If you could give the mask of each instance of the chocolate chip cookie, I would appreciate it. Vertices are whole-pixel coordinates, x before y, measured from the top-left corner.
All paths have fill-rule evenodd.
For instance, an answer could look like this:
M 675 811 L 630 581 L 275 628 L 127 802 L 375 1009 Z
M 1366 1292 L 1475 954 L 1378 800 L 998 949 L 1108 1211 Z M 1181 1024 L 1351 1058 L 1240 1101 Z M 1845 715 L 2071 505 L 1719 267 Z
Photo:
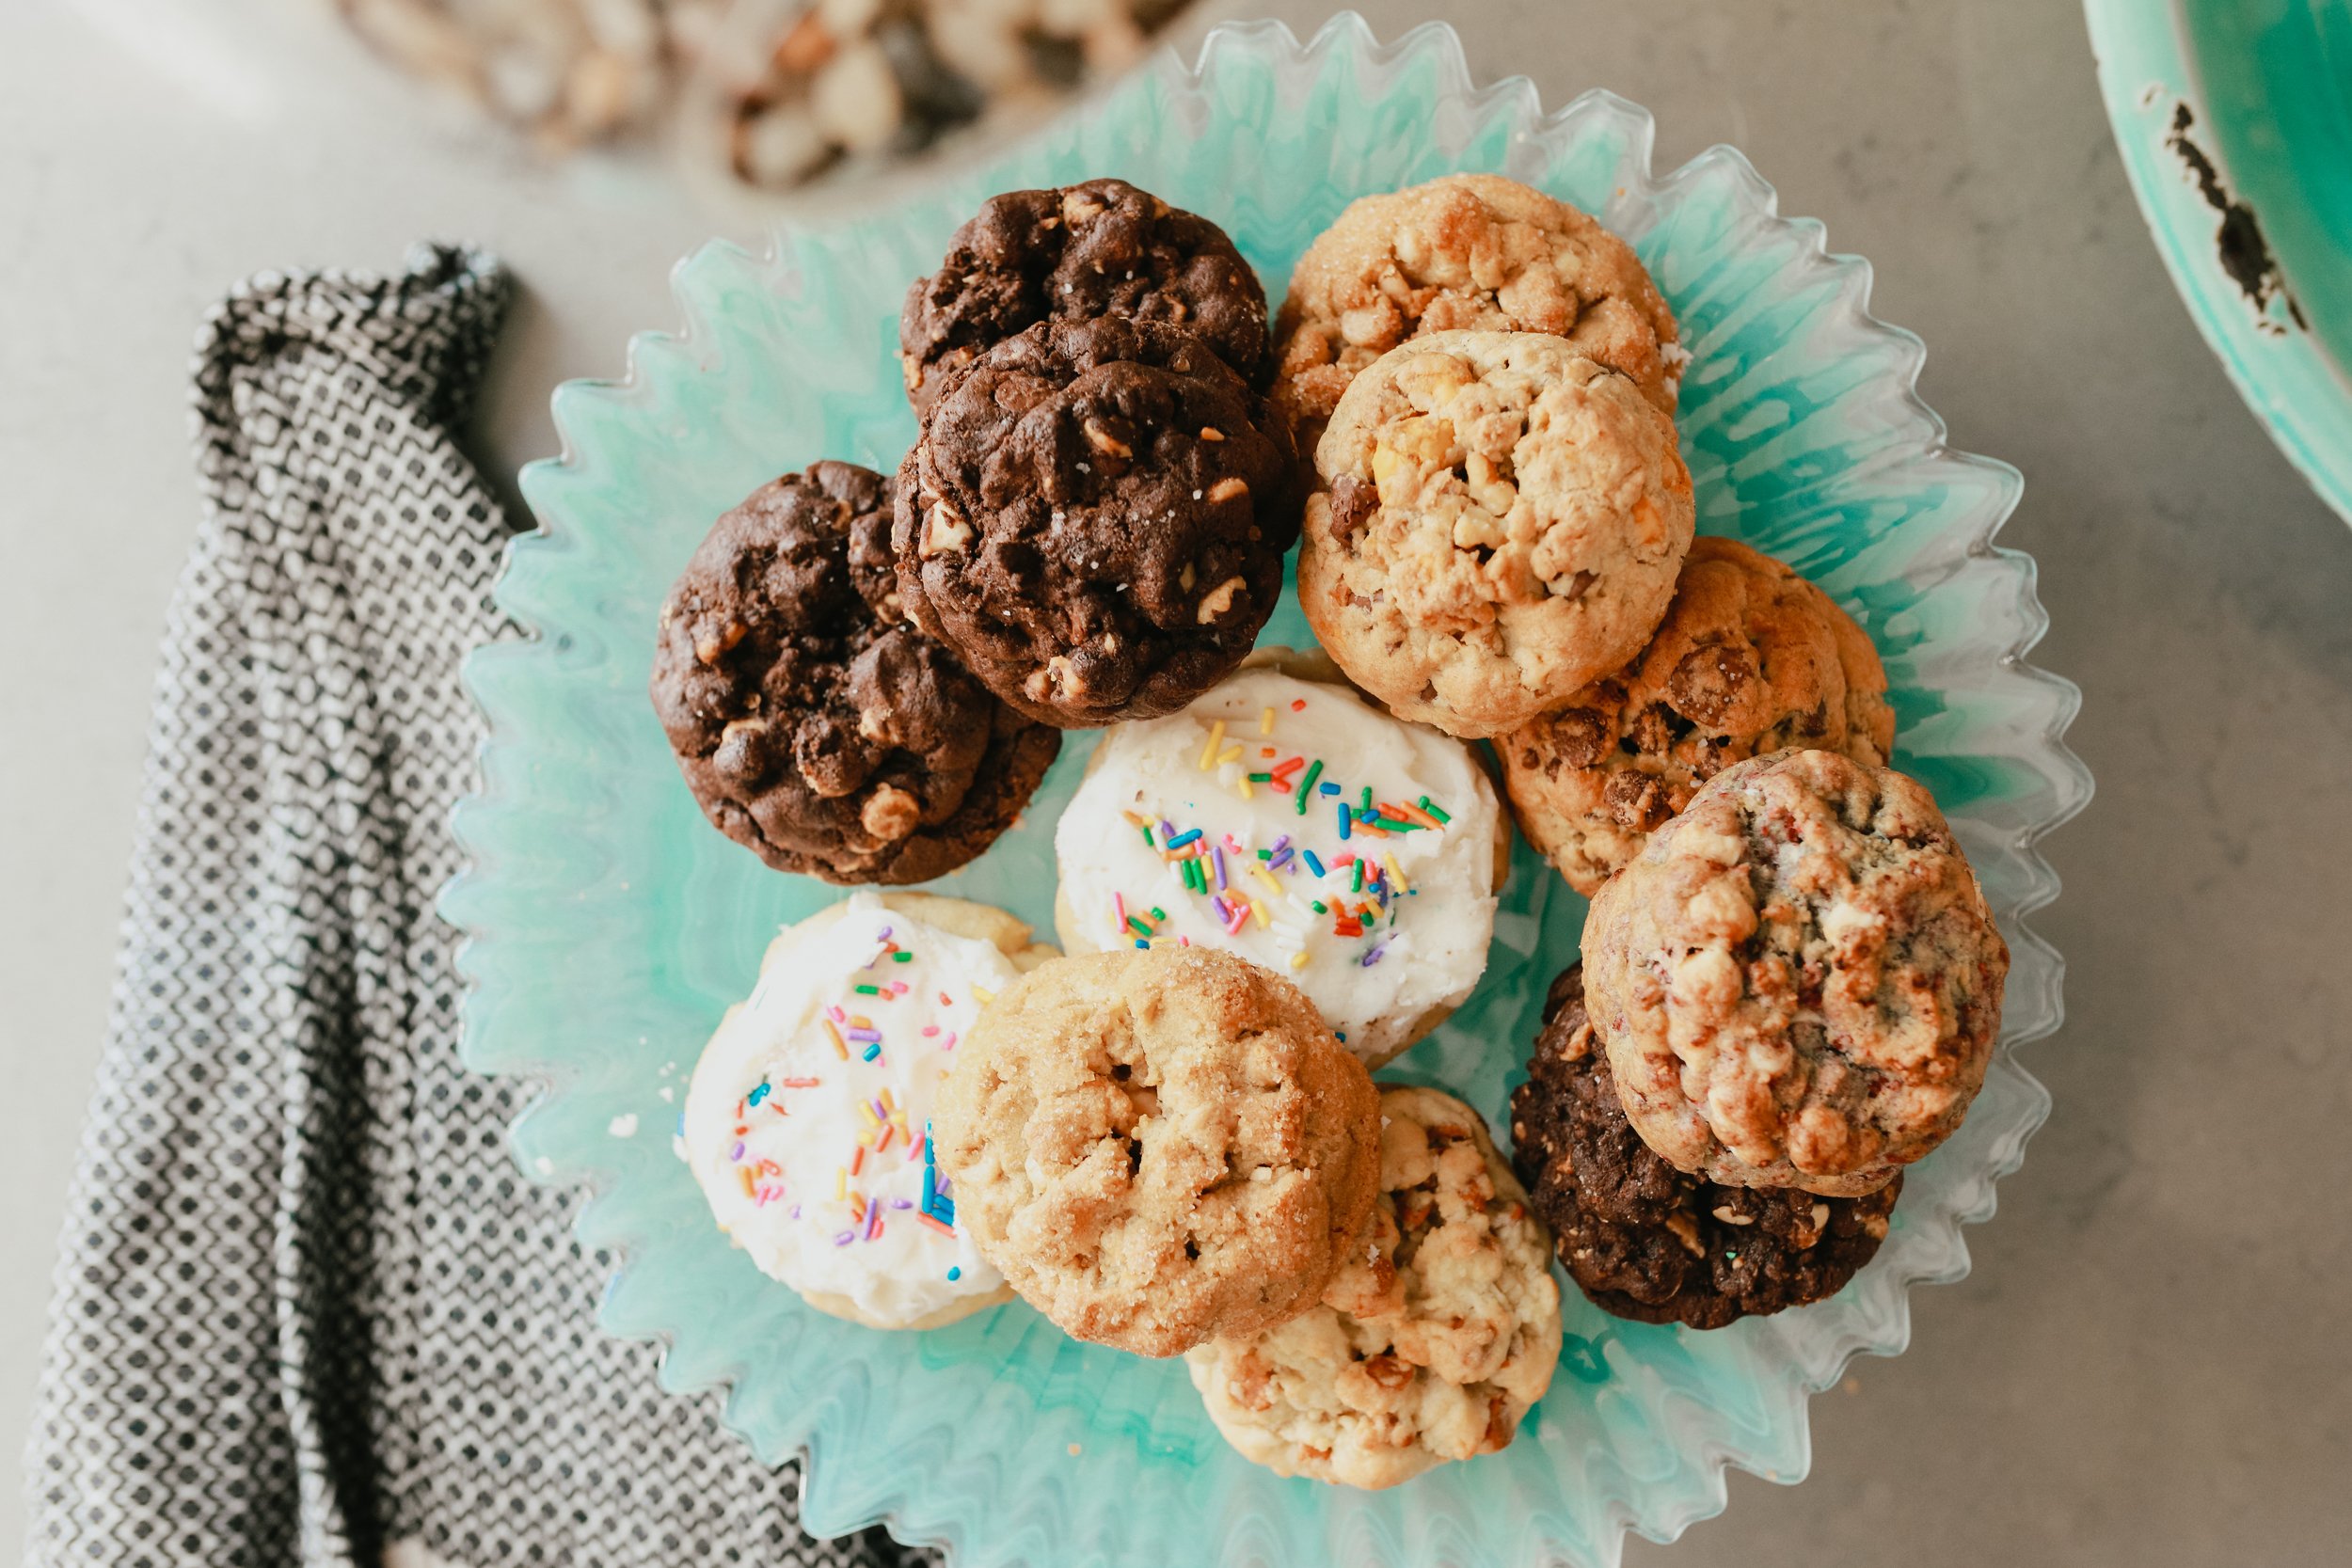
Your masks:
M 1997 1037 L 2009 955 L 1970 866 L 1925 787 L 1901 774 L 1823 751 L 1791 751 L 1746 760 L 1716 775 L 1595 895 L 1581 939 L 1587 998 L 1627 1117 L 1646 1144 L 1677 1168 L 1728 1186 L 1801 1188 L 1824 1196 L 1854 1196 L 1876 1190 L 1954 1132 L 1980 1086 Z
M 900 469 L 892 547 L 906 611 L 1006 702 L 1032 718 L 1068 729 L 1158 716 L 1182 707 L 1237 666 L 1274 608 L 1282 585 L 1282 555 L 1297 534 L 1286 439 L 1263 426 L 1263 402 L 1192 332 L 1161 324 L 1105 318 L 1035 325 L 977 358 L 935 405 Z
M 1514 1438 L 1519 1420 L 1549 1386 L 1562 1345 L 1558 1291 L 1549 1269 L 1550 1240 L 1473 1110 L 1452 1097 L 1430 1088 L 1396 1086 L 1380 1091 L 1380 1189 L 1369 1232 L 1335 1275 L 1317 1307 L 1279 1327 L 1248 1338 L 1227 1338 L 1187 1354 L 1188 1370 L 1216 1426 L 1245 1457 L 1277 1471 L 1370 1489 L 1391 1486 L 1438 1465 L 1501 1449 Z
M 1276 402 L 1292 422 L 1301 452 L 1310 452 L 1351 379 L 1389 350 L 1417 336 L 1461 329 L 1542 332 L 1565 338 L 1580 353 L 1627 375 L 1660 413 L 1673 415 L 1683 353 L 1672 313 L 1630 247 L 1584 213 L 1518 182 L 1492 174 L 1455 174 L 1399 192 L 1360 198 L 1311 245 L 1294 270 L 1278 325 Z
M 956 233 L 937 273 L 914 283 L 903 308 L 899 334 L 902 367 L 911 403 L 923 415 L 959 373 L 993 346 L 1043 321 L 1074 322 L 1106 315 L 1153 321 L 1192 329 L 1243 378 L 1262 387 L 1267 359 L 1267 308 L 1263 289 L 1222 229 L 1117 179 L 1100 179 L 1063 188 L 1016 191 L 991 198 Z
M 903 622 L 889 549 L 890 481 L 843 462 L 821 462 L 771 483 L 718 520 L 662 604 L 651 689 L 655 707 L 691 788 L 713 825 L 777 868 L 846 883 L 925 881 L 977 857 L 1014 820 L 1058 751 L 1059 735 L 1002 705 L 938 642 Z
M 1884 671 L 1868 636 L 1822 592 L 1786 565 L 1734 541 L 1705 536 L 1692 543 L 1663 622 L 1631 663 L 1570 697 L 1564 706 L 1496 739 L 1514 816 L 1530 843 L 1588 896 L 1715 772 L 1751 755 L 1799 746 L 1839 752 L 1867 766 L 1883 766 L 1891 752 L 1895 724 Z
M 1638 654 L 1665 612 L 1694 529 L 1693 492 L 1670 423 L 1629 381 L 1553 335 L 1461 330 L 1415 339 L 1366 368 L 1347 388 L 1315 455 L 1320 487 L 1309 499 L 1297 578 L 1299 601 L 1324 647 L 1349 676 L 1398 714 L 1472 739 L 1502 734 L 1554 707 Z
M 1021 1295 L 1072 1336 L 1153 1356 L 1177 1354 L 1219 1335 L 1252 1335 L 1308 1309 L 1359 1238 L 1374 1200 L 1381 1162 L 1376 1094 L 1367 1073 L 1290 982 L 1220 950 L 1166 947 L 1071 957 L 1043 964 L 989 1003 L 961 1046 L 933 1119 L 934 1150 L 956 1193 L 959 1221 Z
M 1525 1082 L 1512 1096 L 1514 1164 L 1555 1239 L 1560 1260 L 1590 1300 L 1616 1317 L 1707 1329 L 1823 1299 L 1843 1288 L 1883 1242 L 1902 1177 L 1860 1198 L 1823 1197 L 1800 1191 L 1724 1187 L 1678 1171 L 1642 1143 L 1621 1108 L 1605 1053 L 1587 1020 L 1581 966 L 1571 966 L 1553 982 Z

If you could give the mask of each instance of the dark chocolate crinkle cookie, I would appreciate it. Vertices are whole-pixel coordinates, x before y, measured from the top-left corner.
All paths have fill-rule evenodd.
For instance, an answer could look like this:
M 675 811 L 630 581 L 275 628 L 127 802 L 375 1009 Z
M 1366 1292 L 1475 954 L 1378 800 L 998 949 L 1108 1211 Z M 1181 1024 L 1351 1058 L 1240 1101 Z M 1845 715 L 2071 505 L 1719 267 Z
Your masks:
M 1298 533 L 1287 437 L 1263 422 L 1264 403 L 1193 333 L 1174 326 L 1109 317 L 1038 325 L 983 354 L 936 404 L 900 470 L 892 546 L 906 611 L 1010 705 L 1065 729 L 1152 717 L 1180 709 L 1240 663 L 1275 605 L 1282 585 L 1282 556 Z
M 988 349 L 1039 323 L 1116 316 L 1178 325 L 1199 332 L 1215 352 L 1253 385 L 1263 385 L 1267 372 L 1268 313 L 1263 289 L 1222 229 L 1117 179 L 1100 179 L 1063 188 L 1016 191 L 991 198 L 956 233 L 938 271 L 912 285 L 899 324 L 902 364 L 910 399 L 919 415 L 927 411 L 958 374 Z
M 1606 1054 L 1588 1022 L 1579 964 L 1553 981 L 1525 1084 L 1512 1097 L 1514 1163 L 1539 1216 L 1551 1226 L 1563 1265 L 1591 1300 L 1615 1317 L 1708 1329 L 1822 1299 L 1839 1291 L 1880 1247 L 1901 1183 L 1900 1175 L 1878 1191 L 1857 1198 L 1821 1197 L 1800 1190 L 1724 1187 L 1684 1174 L 1648 1148 L 1631 1128 L 1618 1101 Z
M 691 790 L 715 826 L 777 868 L 846 883 L 925 881 L 978 856 L 1016 817 L 1058 751 L 1059 734 L 1005 707 L 937 642 L 904 622 L 887 546 L 892 482 L 851 464 L 821 462 L 771 483 L 717 521 L 662 606 L 651 689 L 655 707 Z

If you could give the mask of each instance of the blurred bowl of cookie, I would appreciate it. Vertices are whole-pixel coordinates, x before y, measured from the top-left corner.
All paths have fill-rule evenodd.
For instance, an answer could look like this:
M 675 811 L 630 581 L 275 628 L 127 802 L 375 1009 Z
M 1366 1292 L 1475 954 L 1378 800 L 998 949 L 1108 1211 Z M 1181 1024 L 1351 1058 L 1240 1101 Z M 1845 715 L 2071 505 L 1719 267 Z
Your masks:
M 334 0 L 344 21 L 389 62 L 509 127 L 552 158 L 589 149 L 670 148 L 690 182 L 720 209 L 748 219 L 878 205 L 961 163 L 977 160 L 1124 76 L 1162 42 L 1186 49 L 1232 7 L 1213 0 Z

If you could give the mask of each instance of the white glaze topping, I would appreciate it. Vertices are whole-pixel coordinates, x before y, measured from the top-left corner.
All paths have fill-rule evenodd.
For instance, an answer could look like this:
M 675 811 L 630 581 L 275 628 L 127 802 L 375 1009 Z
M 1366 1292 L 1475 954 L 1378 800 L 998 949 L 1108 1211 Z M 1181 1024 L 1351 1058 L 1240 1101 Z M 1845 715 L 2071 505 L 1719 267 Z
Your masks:
M 801 1291 L 847 1297 L 867 1317 L 893 1325 L 913 1323 L 968 1296 L 996 1291 L 1003 1280 L 952 1220 L 953 1203 L 928 1164 L 927 1122 L 954 1051 L 986 997 L 1014 981 L 1017 971 L 999 948 L 888 910 L 871 892 L 853 894 L 832 923 L 791 928 L 769 953 L 754 993 L 726 1017 L 695 1068 L 682 1120 L 685 1154 L 721 1225 L 765 1273 Z
M 1057 827 L 1056 845 L 1072 950 L 1181 941 L 1224 947 L 1296 982 L 1353 1052 L 1375 1062 L 1393 1053 L 1430 1009 L 1459 1005 L 1484 972 L 1496 908 L 1495 863 L 1500 808 L 1488 780 L 1462 741 L 1386 715 L 1347 689 L 1263 669 L 1240 672 L 1175 716 L 1115 726 Z

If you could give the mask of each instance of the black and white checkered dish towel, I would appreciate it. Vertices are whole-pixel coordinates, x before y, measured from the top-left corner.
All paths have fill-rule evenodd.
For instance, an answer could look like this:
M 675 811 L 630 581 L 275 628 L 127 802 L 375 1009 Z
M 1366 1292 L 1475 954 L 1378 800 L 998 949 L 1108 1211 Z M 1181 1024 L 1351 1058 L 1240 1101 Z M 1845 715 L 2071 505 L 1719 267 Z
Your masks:
M 420 250 L 401 277 L 263 275 L 230 297 L 199 333 L 193 391 L 201 526 L 167 622 L 112 1022 L 63 1236 L 58 1294 L 28 1462 L 32 1563 L 271 1568 L 432 1560 L 668 1568 L 718 1563 L 896 1568 L 903 1555 L 877 1533 L 820 1546 L 798 1531 L 795 1476 L 765 1469 L 719 1422 L 715 1397 L 675 1398 L 657 1389 L 652 1350 L 604 1338 L 590 1321 L 608 1259 L 584 1255 L 569 1233 L 570 1203 L 518 1178 L 503 1141 L 517 1092 L 462 1070 L 453 934 L 432 907 L 457 861 L 447 813 L 470 778 L 480 724 L 457 681 L 465 651 L 511 631 L 489 596 L 508 528 L 456 443 L 512 291 L 497 261 L 476 251 Z

